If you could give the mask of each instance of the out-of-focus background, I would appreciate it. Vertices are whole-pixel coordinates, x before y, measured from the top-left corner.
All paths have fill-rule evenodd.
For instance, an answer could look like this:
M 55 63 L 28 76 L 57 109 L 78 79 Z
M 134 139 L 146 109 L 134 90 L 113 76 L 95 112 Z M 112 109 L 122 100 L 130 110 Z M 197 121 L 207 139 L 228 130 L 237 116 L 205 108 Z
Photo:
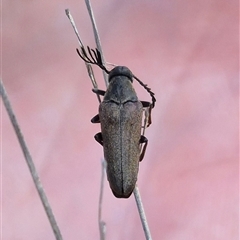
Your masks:
M 157 100 L 156 107 L 152 112 L 153 123 L 146 133 L 149 143 L 145 158 L 140 164 L 138 183 L 153 239 L 170 240 L 237 240 L 239 231 L 238 187 L 238 83 L 238 17 L 239 4 L 237 0 L 167 1 L 149 1 L 145 0 L 123 1 L 99 1 L 93 0 L 92 4 L 101 39 L 106 60 L 112 63 L 128 66 L 137 77 L 150 86 L 155 93 Z M 85 45 L 95 47 L 91 24 L 84 1 L 24 1 L 2 0 L 2 66 L 1 75 L 19 122 L 53 209 L 64 239 L 99 239 L 97 215 L 101 168 L 102 148 L 92 137 L 101 130 L 99 124 L 91 124 L 90 119 L 97 114 L 98 104 L 96 97 L 91 91 L 91 85 L 84 64 L 76 53 L 77 41 L 64 10 L 69 7 Z M 2 154 L 2 239 L 15 240 L 50 240 L 54 237 L 33 184 L 22 153 L 5 110 L 2 104 L 1 126 L 2 130 Z M 107 239 L 117 240 L 128 239 L 145 239 L 133 195 L 128 199 L 117 199 L 113 196 L 106 179 L 104 192 L 103 217 L 107 225 Z M 134 83 L 140 99 L 146 101 L 150 100 L 149 96 L 138 84 Z M 101 90 L 105 88 L 101 71 L 94 67 Z

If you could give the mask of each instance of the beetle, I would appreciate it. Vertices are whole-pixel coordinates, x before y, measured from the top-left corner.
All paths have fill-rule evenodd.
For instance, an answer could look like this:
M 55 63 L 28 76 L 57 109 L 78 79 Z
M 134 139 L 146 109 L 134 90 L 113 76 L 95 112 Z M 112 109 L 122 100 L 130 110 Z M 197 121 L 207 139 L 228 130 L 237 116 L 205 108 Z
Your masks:
M 97 89 L 93 89 L 94 93 L 104 96 L 103 100 L 99 106 L 99 113 L 91 119 L 91 123 L 100 123 L 101 127 L 101 131 L 94 136 L 96 141 L 103 146 L 104 156 L 107 163 L 107 177 L 113 193 L 117 198 L 128 198 L 132 193 L 136 184 L 139 166 L 139 162 L 143 159 L 146 149 L 148 141 L 146 137 L 141 134 L 143 109 L 149 107 L 150 111 L 153 108 L 156 100 L 151 90 L 133 75 L 129 68 L 122 66 L 118 66 L 109 71 L 102 65 L 101 55 L 98 50 L 94 51 L 88 47 L 88 50 L 91 60 L 87 55 L 86 51 L 83 47 L 81 52 L 77 50 L 80 57 L 85 61 L 89 63 L 96 64 L 103 69 L 109 74 L 108 78 L 109 84 L 106 91 Z M 143 101 L 139 101 L 136 93 L 132 85 L 134 78 L 141 82 L 139 83 L 149 92 L 152 97 L 152 103 Z M 142 151 L 140 145 L 144 143 Z M 148 124 L 149 126 L 151 122 L 151 117 Z

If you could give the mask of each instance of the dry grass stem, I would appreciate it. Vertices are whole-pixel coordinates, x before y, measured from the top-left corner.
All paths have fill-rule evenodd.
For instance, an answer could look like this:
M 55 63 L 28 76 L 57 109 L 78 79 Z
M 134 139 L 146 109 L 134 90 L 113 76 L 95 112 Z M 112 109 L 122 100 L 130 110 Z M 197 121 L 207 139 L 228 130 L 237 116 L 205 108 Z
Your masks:
M 70 22 L 77 37 L 80 48 L 80 52 L 81 50 L 81 48 L 84 47 L 83 43 L 78 32 L 76 25 L 72 16 L 68 8 L 67 10 L 66 8 L 65 12 L 70 21 Z M 98 86 L 96 81 L 95 78 L 93 70 L 91 64 L 90 64 L 86 62 L 85 63 L 88 73 L 89 77 L 90 77 L 92 84 L 95 89 L 98 89 Z M 101 101 L 100 97 L 98 94 L 97 97 L 100 104 Z
M 11 106 L 8 96 L 3 84 L 2 80 L 0 78 L 0 92 L 4 105 L 9 116 L 9 118 L 12 124 L 22 150 L 34 183 L 42 203 L 50 223 L 56 239 L 58 240 L 62 240 L 62 236 L 60 230 L 58 226 L 51 207 L 48 200 L 39 177 L 32 158 L 30 154 L 29 150 L 25 141 L 19 125 L 18 123 L 12 107 Z
M 103 51 L 101 45 L 100 38 L 98 32 L 97 27 L 94 16 L 92 9 L 91 4 L 89 0 L 85 0 L 85 1 L 87 8 L 91 21 L 93 29 L 94 36 L 96 44 L 98 50 L 100 51 L 103 64 L 105 67 L 106 63 L 104 57 Z M 103 72 L 103 76 L 105 81 L 106 87 L 108 86 L 108 76 L 106 72 L 105 71 L 101 71 Z
M 151 235 L 151 234 L 148 224 L 144 209 L 139 190 L 136 184 L 134 191 L 134 195 L 136 202 L 139 214 L 142 224 L 146 239 L 147 240 L 152 240 Z

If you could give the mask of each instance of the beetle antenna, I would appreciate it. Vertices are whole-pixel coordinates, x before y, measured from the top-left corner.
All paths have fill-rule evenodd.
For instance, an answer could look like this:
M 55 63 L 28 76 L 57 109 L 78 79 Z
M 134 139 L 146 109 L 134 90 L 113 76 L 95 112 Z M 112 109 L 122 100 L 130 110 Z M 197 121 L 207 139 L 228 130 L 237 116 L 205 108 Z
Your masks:
M 154 95 L 156 94 L 151 91 L 151 88 L 147 87 L 147 84 L 145 84 L 139 79 L 134 75 L 133 76 L 139 83 L 139 84 L 145 88 L 152 98 L 152 102 L 150 106 L 151 109 L 154 108 L 156 100 L 155 96 Z
M 103 64 L 101 55 L 100 51 L 96 48 L 95 50 L 90 48 L 91 47 L 87 46 L 88 54 L 87 53 L 84 47 L 81 47 L 81 51 L 78 50 L 80 49 L 76 49 L 78 54 L 82 60 L 83 59 L 86 62 L 90 64 L 94 64 L 98 66 L 108 74 L 110 73 Z

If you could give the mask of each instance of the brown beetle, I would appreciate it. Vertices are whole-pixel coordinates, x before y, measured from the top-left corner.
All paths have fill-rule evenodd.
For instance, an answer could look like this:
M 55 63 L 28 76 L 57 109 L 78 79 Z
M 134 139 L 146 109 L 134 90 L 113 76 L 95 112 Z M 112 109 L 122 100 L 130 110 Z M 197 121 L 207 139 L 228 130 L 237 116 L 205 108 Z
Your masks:
M 153 108 L 156 100 L 149 88 L 141 82 L 140 84 L 145 87 L 152 97 L 152 105 L 148 102 L 139 101 L 132 84 L 134 78 L 138 80 L 127 67 L 121 66 L 117 66 L 109 72 L 102 64 L 100 53 L 96 49 L 96 53 L 88 48 L 88 51 L 92 59 L 88 58 L 85 50 L 82 48 L 82 53 L 78 52 L 81 58 L 90 63 L 96 64 L 109 73 L 109 85 L 106 91 L 96 89 L 92 90 L 97 94 L 104 96 L 103 100 L 99 107 L 99 114 L 94 117 L 91 121 L 93 123 L 101 123 L 101 131 L 95 135 L 95 139 L 103 146 L 105 159 L 107 163 L 107 175 L 110 186 L 114 195 L 118 198 L 128 198 L 132 193 L 136 184 L 139 166 L 139 162 L 143 159 L 148 141 L 145 136 L 141 135 L 142 123 L 142 118 L 143 108 L 146 107 Z M 140 154 L 140 144 L 144 144 L 142 152 Z M 91 51 L 94 53 L 96 60 L 92 56 Z

